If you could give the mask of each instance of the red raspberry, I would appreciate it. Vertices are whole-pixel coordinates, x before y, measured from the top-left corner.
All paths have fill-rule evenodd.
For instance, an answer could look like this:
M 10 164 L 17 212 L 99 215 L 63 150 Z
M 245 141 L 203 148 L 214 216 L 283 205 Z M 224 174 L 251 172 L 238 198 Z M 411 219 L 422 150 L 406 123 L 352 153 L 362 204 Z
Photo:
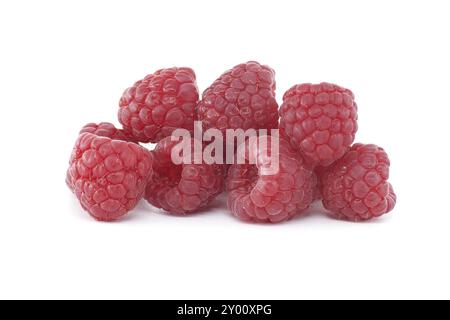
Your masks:
M 67 183 L 80 201 L 82 207 L 96 219 L 102 221 L 110 221 L 118 219 L 134 208 L 143 195 L 152 169 L 152 157 L 149 151 L 137 144 L 109 138 L 89 133 L 82 133 L 79 137 L 73 150 L 70 161 L 70 165 L 67 175 Z
M 124 131 L 116 128 L 113 124 L 106 122 L 102 122 L 98 124 L 94 123 L 88 123 L 80 130 L 79 135 L 86 133 L 91 133 L 97 136 L 100 136 L 110 138 L 114 140 L 120 140 L 125 141 L 132 142 L 133 138 L 129 137 Z M 70 170 L 67 170 L 66 183 L 71 190 L 73 191 L 74 188 L 71 181 Z
M 172 68 L 159 70 L 153 74 L 147 76 L 142 80 L 135 83 L 133 87 L 127 89 L 120 100 L 120 107 L 118 117 L 126 132 L 132 136 L 138 141 L 146 143 L 150 142 L 155 143 L 171 134 L 176 128 L 182 128 L 192 131 L 194 127 L 194 111 L 199 97 L 195 74 L 193 70 L 189 68 Z
M 279 171 L 275 174 L 264 174 L 264 159 L 258 159 L 257 165 L 246 164 L 242 165 L 236 164 L 231 166 L 228 172 L 227 180 L 228 200 L 228 207 L 235 216 L 245 221 L 257 222 L 276 223 L 288 220 L 304 211 L 310 205 L 313 200 L 313 191 L 316 185 L 316 178 L 312 169 L 296 151 L 291 148 L 288 142 L 284 140 L 280 140 L 279 161 Z M 249 146 L 250 152 L 255 152 L 255 144 Z
M 116 128 L 113 124 L 107 122 L 103 122 L 98 124 L 94 123 L 90 123 L 84 126 L 80 132 L 80 134 L 85 133 L 91 133 L 96 135 L 110 138 L 114 140 L 119 140 L 131 142 L 136 142 L 133 138 L 127 134 L 122 130 Z
M 354 100 L 354 95 L 350 90 L 328 83 L 314 84 L 303 84 L 294 86 L 284 94 L 283 103 L 280 109 L 280 134 L 288 138 L 294 148 L 298 149 L 316 165 L 328 166 L 343 156 L 353 142 L 357 129 L 357 106 Z
M 330 215 L 336 218 L 354 221 L 359 221 L 366 220 L 377 217 L 389 212 L 394 208 L 396 201 L 396 196 L 390 183 L 388 183 L 390 162 L 386 153 L 382 148 L 372 145 L 354 144 L 348 153 L 329 168 L 327 170 L 322 177 L 322 187 L 323 203 L 326 209 L 330 210 Z
M 275 99 L 275 72 L 269 67 L 253 61 L 238 65 L 223 74 L 207 89 L 204 92 L 201 100 L 197 107 L 197 115 L 199 120 L 203 121 L 203 126 L 205 130 L 212 128 L 220 129 L 224 134 L 226 129 L 267 129 L 278 128 L 278 105 Z
M 183 164 L 177 165 L 172 162 L 171 154 L 173 148 L 179 143 L 176 141 L 171 141 L 171 137 L 167 137 L 159 142 L 153 152 L 154 158 L 153 175 L 148 184 L 146 190 L 146 198 L 149 203 L 170 213 L 175 214 L 187 214 L 195 212 L 205 207 L 219 194 L 223 191 L 224 179 L 224 166 L 218 165 L 196 164 Z

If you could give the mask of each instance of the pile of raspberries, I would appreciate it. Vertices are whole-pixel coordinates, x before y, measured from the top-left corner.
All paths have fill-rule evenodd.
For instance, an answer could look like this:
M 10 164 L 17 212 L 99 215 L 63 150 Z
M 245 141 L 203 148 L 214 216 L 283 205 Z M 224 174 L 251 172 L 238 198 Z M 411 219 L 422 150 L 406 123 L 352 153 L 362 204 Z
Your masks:
M 268 66 L 252 61 L 236 66 L 222 74 L 200 97 L 194 71 L 189 68 L 177 68 L 161 69 L 139 81 L 125 91 L 119 103 L 118 119 L 122 126 L 120 130 L 110 123 L 88 124 L 82 128 L 72 152 L 65 182 L 79 200 L 81 205 L 91 216 L 100 221 L 114 221 L 131 212 L 143 197 L 152 205 L 170 214 L 185 215 L 206 210 L 208 205 L 221 193 L 226 192 L 228 208 L 235 217 L 248 222 L 278 223 L 302 214 L 315 200 L 321 200 L 329 215 L 335 218 L 353 221 L 363 221 L 381 216 L 394 208 L 397 199 L 392 186 L 388 181 L 390 160 L 382 148 L 372 144 L 353 143 L 357 129 L 357 107 L 351 90 L 329 83 L 295 85 L 285 93 L 280 109 L 275 98 L 275 72 Z M 267 164 L 262 160 L 252 164 L 174 164 L 171 159 L 172 149 L 179 143 L 171 140 L 171 133 L 179 127 L 193 132 L 195 121 L 201 121 L 204 130 L 214 128 L 224 132 L 228 129 L 279 129 L 279 170 L 275 173 L 264 170 Z M 245 152 L 259 155 L 258 144 L 247 143 Z M 138 143 L 156 143 L 154 150 L 149 151 Z

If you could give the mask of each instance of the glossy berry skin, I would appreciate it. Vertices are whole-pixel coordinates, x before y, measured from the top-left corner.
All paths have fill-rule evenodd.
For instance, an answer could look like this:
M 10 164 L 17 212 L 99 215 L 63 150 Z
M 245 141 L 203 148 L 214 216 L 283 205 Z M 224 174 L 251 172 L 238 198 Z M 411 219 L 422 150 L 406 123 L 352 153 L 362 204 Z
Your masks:
M 111 221 L 119 219 L 135 207 L 138 202 L 143 196 L 145 188 L 152 171 L 152 155 L 148 150 L 134 143 L 114 139 L 89 133 L 82 133 L 76 143 L 72 153 L 66 181 L 68 185 L 78 198 L 82 206 L 91 216 L 100 221 Z
M 114 140 L 119 140 L 131 142 L 135 142 L 135 139 L 127 134 L 122 130 L 116 128 L 113 124 L 106 122 L 102 122 L 98 124 L 94 123 L 87 124 L 83 127 L 79 134 L 87 133 L 91 133 L 96 135 L 110 138 Z
M 185 215 L 197 212 L 208 205 L 219 194 L 223 191 L 224 184 L 225 166 L 218 165 L 196 164 L 174 164 L 171 157 L 172 149 L 179 143 L 176 141 L 171 141 L 171 137 L 167 137 L 160 141 L 153 152 L 154 158 L 153 175 L 148 184 L 146 190 L 146 198 L 149 203 L 156 207 L 164 210 L 169 213 L 179 215 Z
M 125 132 L 139 142 L 147 143 L 151 142 L 156 143 L 165 137 L 170 136 L 173 131 L 178 128 L 186 129 L 192 131 L 194 127 L 194 117 L 195 107 L 198 101 L 199 95 L 194 71 L 189 68 L 171 68 L 169 69 L 161 69 L 139 81 L 125 91 L 120 101 L 120 106 L 118 114 L 119 121 L 123 126 Z
M 288 139 L 293 147 L 299 150 L 315 165 L 328 166 L 343 156 L 354 141 L 357 128 L 357 106 L 354 100 L 354 95 L 350 90 L 328 83 L 319 84 L 304 84 L 293 86 L 284 94 L 283 103 L 280 109 L 280 134 Z
M 199 120 L 203 122 L 203 126 L 205 130 L 212 128 L 220 129 L 224 134 L 227 129 L 269 129 L 278 128 L 278 105 L 275 99 L 275 72 L 269 67 L 258 63 L 258 62 L 251 61 L 236 66 L 222 74 L 212 85 L 203 92 L 202 98 L 197 107 L 197 115 Z
M 287 141 L 281 140 L 279 154 L 279 172 L 268 174 L 264 173 L 264 160 L 259 160 L 256 165 L 246 164 L 242 165 L 238 164 L 233 165 L 229 168 L 228 173 L 226 186 L 228 191 L 228 206 L 234 216 L 244 221 L 263 223 L 279 223 L 290 219 L 306 210 L 313 200 L 313 194 L 316 183 L 316 178 L 312 169 L 297 152 L 290 147 Z M 255 148 L 254 144 L 248 148 Z
M 362 144 L 355 144 L 344 157 L 328 168 L 322 177 L 322 187 L 323 205 L 328 210 L 330 215 L 338 219 L 354 221 L 360 221 L 367 220 L 378 217 L 389 212 L 394 208 L 396 201 L 396 196 L 393 190 L 392 185 L 388 182 L 390 161 L 385 151 L 381 148 L 371 144 L 366 145 Z

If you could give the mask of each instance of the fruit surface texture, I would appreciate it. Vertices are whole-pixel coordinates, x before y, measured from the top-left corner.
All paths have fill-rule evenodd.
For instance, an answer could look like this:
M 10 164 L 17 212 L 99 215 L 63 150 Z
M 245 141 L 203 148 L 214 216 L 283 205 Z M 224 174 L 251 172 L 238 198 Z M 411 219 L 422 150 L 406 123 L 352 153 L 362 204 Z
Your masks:
M 271 129 L 278 128 L 278 105 L 275 99 L 275 72 L 269 67 L 258 63 L 258 62 L 251 61 L 246 63 L 238 65 L 222 74 L 212 85 L 203 92 L 202 99 L 199 103 L 197 109 L 197 113 L 198 119 L 202 121 L 204 129 L 208 129 L 213 128 L 221 130 L 225 133 L 226 129 Z
M 94 218 L 101 221 L 111 221 L 119 219 L 135 207 L 138 202 L 143 196 L 146 186 L 152 171 L 152 155 L 144 148 L 134 143 L 114 139 L 89 133 L 82 133 L 79 137 L 72 152 L 66 179 L 67 184 L 75 194 L 83 207 Z
M 189 68 L 171 68 L 167 69 L 161 69 L 139 81 L 125 91 L 120 101 L 120 106 L 118 114 L 119 121 L 123 126 L 125 132 L 135 138 L 137 141 L 145 143 L 155 143 L 168 136 L 176 129 L 180 128 L 192 131 L 194 127 L 194 115 L 195 109 L 199 96 L 196 80 L 196 76 L 193 70 Z
M 330 83 L 322 83 L 320 84 L 304 84 L 293 86 L 284 94 L 283 103 L 280 108 L 280 134 L 289 140 L 292 146 L 300 151 L 315 165 L 328 166 L 343 156 L 353 142 L 358 128 L 357 121 L 357 106 L 354 100 L 354 94 L 349 90 Z
M 227 178 L 228 206 L 233 215 L 244 221 L 270 223 L 276 223 L 288 220 L 302 213 L 312 203 L 316 184 L 316 178 L 312 169 L 296 151 L 292 149 L 287 141 L 281 139 L 279 149 L 279 171 L 265 173 L 268 162 L 265 157 L 268 153 L 263 151 L 255 144 L 248 144 L 248 153 L 256 154 L 257 160 L 256 164 L 234 164 L 229 169 Z
M 378 217 L 391 211 L 394 207 L 396 203 L 396 196 L 392 186 L 388 181 L 389 177 L 390 161 L 385 151 L 381 148 L 372 144 L 355 144 L 345 156 L 329 168 L 323 174 L 321 183 L 322 187 L 323 205 L 328 210 L 330 215 L 338 219 L 357 221 L 367 220 Z

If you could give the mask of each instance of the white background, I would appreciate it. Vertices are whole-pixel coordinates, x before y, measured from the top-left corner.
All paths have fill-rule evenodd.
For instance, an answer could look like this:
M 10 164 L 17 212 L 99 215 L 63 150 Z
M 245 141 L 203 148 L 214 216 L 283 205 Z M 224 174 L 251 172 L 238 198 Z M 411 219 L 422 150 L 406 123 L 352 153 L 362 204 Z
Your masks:
M 0 298 L 245 298 L 264 299 L 291 298 L 450 298 L 450 237 L 448 123 L 449 119 L 450 25 L 448 1 L 132 1 L 19 1 L 0 3 L 0 249 Z M 275 226 L 252 225 L 239 222 L 216 202 L 210 212 L 186 218 L 169 217 L 143 203 L 125 220 L 117 223 L 97 223 L 83 211 L 64 183 L 69 156 L 79 129 L 87 122 L 109 121 L 117 124 L 118 101 L 124 89 L 147 74 L 164 67 L 190 66 L 197 72 L 199 88 L 203 90 L 225 70 L 248 60 L 257 60 L 276 69 L 279 102 L 284 91 L 296 83 L 328 81 L 353 89 L 359 106 L 360 128 L 356 141 L 382 145 L 392 158 L 391 180 L 398 195 L 398 203 L 393 213 L 376 221 L 358 224 L 335 221 L 320 213 L 320 207 L 313 209 L 310 216 Z

